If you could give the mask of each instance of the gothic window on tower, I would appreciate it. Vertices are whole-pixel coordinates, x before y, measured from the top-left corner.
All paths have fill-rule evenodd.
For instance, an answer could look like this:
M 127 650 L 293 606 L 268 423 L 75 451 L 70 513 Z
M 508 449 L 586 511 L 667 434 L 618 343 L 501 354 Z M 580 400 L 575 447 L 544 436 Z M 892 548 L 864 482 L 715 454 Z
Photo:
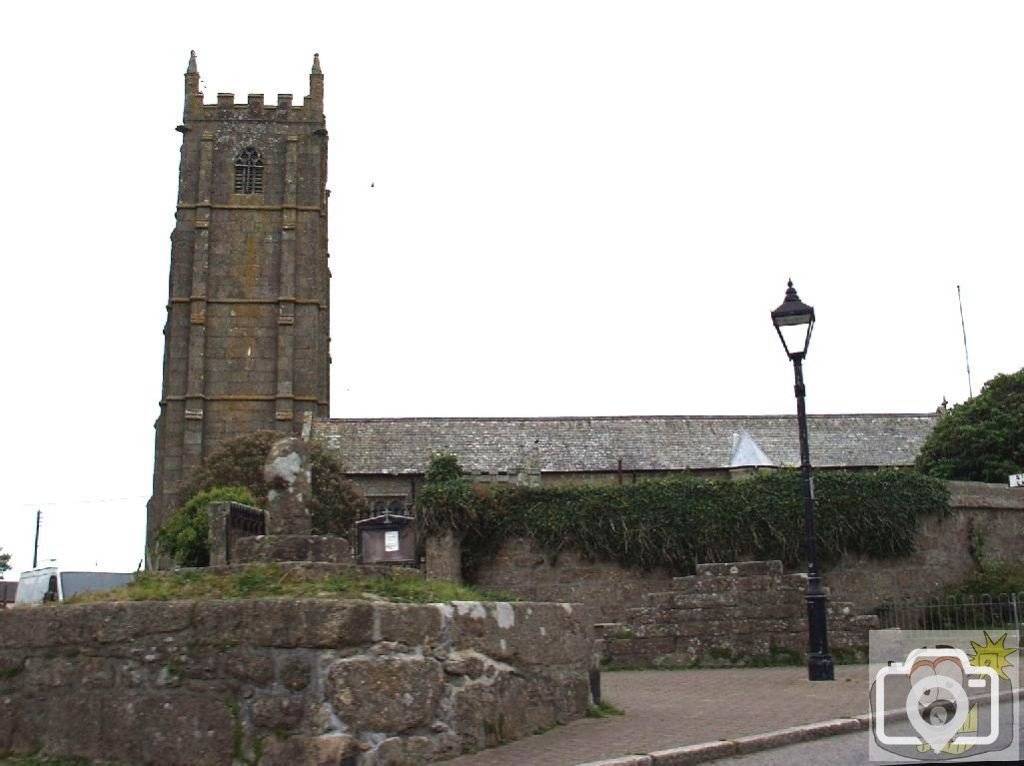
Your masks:
M 239 151 L 235 157 L 234 166 L 235 171 L 234 184 L 234 192 L 238 194 L 259 194 L 263 192 L 263 160 L 261 154 L 256 148 L 249 146 Z

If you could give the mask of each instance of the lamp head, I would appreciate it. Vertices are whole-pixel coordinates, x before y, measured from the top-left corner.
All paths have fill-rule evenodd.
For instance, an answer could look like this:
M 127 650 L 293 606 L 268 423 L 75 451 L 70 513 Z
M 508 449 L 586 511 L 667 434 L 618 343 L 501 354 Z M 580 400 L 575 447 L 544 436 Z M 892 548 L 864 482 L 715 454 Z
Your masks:
M 814 309 L 800 300 L 790 279 L 784 301 L 778 308 L 771 312 L 772 320 L 781 340 L 785 350 L 790 359 L 802 359 L 806 356 L 815 319 Z

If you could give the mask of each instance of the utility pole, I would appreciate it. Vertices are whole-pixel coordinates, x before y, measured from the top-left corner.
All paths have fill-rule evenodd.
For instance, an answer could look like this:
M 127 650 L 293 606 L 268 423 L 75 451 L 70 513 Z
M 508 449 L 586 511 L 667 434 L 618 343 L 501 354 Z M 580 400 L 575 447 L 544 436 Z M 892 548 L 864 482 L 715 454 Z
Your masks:
M 37 568 L 38 545 L 39 541 L 39 535 L 41 520 L 41 510 L 37 510 L 37 515 L 33 559 L 33 563 L 32 567 L 33 569 Z

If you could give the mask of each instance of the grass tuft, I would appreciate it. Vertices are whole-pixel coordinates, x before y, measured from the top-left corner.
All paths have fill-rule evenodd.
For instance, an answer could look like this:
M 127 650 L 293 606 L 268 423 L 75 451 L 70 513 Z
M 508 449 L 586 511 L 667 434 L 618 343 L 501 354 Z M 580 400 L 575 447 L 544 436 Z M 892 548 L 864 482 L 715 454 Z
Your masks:
M 512 601 L 516 599 L 445 581 L 423 579 L 417 572 L 397 569 L 387 574 L 365 574 L 356 569 L 339 573 L 311 575 L 308 571 L 272 564 L 249 564 L 234 571 L 212 573 L 195 570 L 176 572 L 142 572 L 127 586 L 109 591 L 81 594 L 64 603 L 93 603 L 113 601 L 153 601 L 280 597 L 285 598 L 376 599 L 401 603 L 434 603 L 458 600 L 475 601 Z
M 612 703 L 606 700 L 603 700 L 596 705 L 589 705 L 586 712 L 586 717 L 591 718 L 605 718 L 611 716 L 619 716 L 624 715 L 624 711 Z

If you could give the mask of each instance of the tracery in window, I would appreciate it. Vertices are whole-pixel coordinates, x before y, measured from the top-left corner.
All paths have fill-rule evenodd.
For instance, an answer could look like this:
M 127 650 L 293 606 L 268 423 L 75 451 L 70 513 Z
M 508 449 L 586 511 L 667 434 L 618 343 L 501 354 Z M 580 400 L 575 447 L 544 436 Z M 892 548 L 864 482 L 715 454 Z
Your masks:
M 234 192 L 241 194 L 263 193 L 263 162 L 261 154 L 256 148 L 249 146 L 239 151 L 235 158 L 234 165 L 235 170 L 234 187 Z

